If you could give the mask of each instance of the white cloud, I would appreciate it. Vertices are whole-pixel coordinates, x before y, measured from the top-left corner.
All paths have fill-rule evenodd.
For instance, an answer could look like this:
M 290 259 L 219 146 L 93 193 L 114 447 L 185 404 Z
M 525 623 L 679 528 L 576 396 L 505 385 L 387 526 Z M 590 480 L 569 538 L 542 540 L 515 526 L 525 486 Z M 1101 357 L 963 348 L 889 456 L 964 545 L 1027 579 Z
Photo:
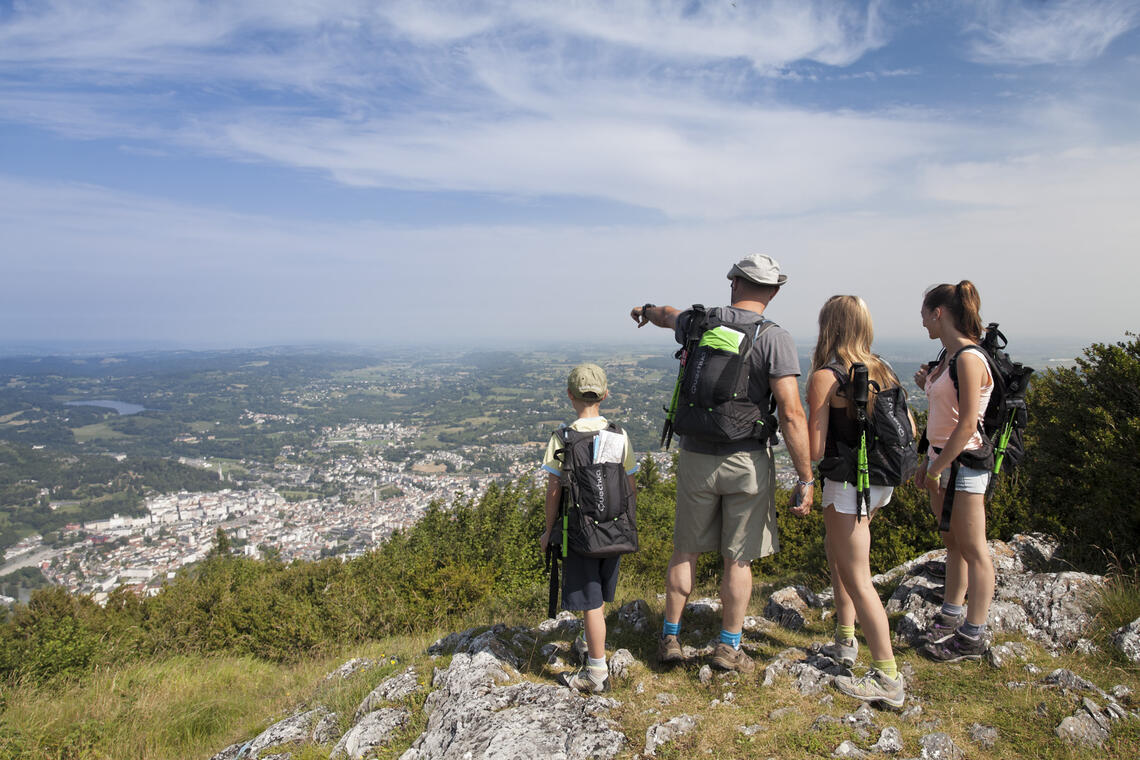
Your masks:
M 1025 157 L 1016 161 L 944 166 L 926 173 L 922 192 L 944 203 L 903 212 L 817 213 L 767 220 L 691 221 L 651 227 L 597 227 L 534 225 L 396 226 L 373 223 L 322 223 L 279 217 L 228 213 L 82 186 L 0 178 L 0 225 L 5 231 L 4 269 L 8 295 L 0 305 L 0 338 L 213 338 L 232 345 L 327 340 L 381 341 L 411 329 L 453 340 L 544 339 L 558 334 L 549 321 L 549 299 L 587 272 L 596 280 L 581 296 L 575 335 L 615 341 L 659 340 L 634 331 L 627 310 L 648 300 L 680 306 L 726 299 L 724 273 L 734 259 L 761 250 L 779 259 L 791 282 L 774 304 L 772 316 L 807 346 L 821 302 L 836 292 L 859 292 L 873 308 L 879 337 L 921 339 L 916 311 L 923 289 L 932 282 L 974 279 L 983 295 L 983 317 L 1000 321 L 1019 337 L 1113 339 L 1138 325 L 1133 284 L 1140 276 L 1134 241 L 1140 238 L 1140 219 L 1132 212 L 1140 190 L 1140 143 L 1111 149 Z
M 460 125 L 433 125 L 419 119 L 348 124 L 336 119 L 268 121 L 257 117 L 227 125 L 220 135 L 207 128 L 197 138 L 203 146 L 219 144 L 278 163 L 324 169 L 348 184 L 422 189 L 445 189 L 525 195 L 585 195 L 661 210 L 674 216 L 721 217 L 796 213 L 823 206 L 859 204 L 894 184 L 916 159 L 939 155 L 955 130 L 926 120 L 734 107 L 696 101 L 627 100 L 611 109 L 588 94 L 566 100 L 557 112 L 496 123 L 473 122 Z
M 1132 0 L 1056 0 L 1049 2 L 1034 0 L 980 0 L 976 5 L 978 16 L 972 29 L 978 36 L 971 44 L 968 53 L 973 60 L 984 63 L 1017 64 L 1077 63 L 1100 57 L 1114 40 L 1135 28 L 1140 21 L 1140 7 Z
M 775 73 L 800 59 L 845 66 L 885 41 L 877 0 L 864 6 L 782 0 L 758 3 L 697 3 L 664 0 L 623 3 L 490 0 L 483 2 L 206 3 L 125 1 L 96 4 L 64 2 L 19 8 L 0 24 L 0 119 L 51 129 L 73 138 L 135 139 L 152 149 L 178 148 L 320 170 L 349 185 L 533 195 L 582 195 L 661 210 L 669 214 L 719 217 L 756 213 L 793 213 L 812 206 L 856 202 L 877 192 L 891 166 L 928 151 L 937 134 L 918 122 L 770 105 L 750 91 L 756 71 Z

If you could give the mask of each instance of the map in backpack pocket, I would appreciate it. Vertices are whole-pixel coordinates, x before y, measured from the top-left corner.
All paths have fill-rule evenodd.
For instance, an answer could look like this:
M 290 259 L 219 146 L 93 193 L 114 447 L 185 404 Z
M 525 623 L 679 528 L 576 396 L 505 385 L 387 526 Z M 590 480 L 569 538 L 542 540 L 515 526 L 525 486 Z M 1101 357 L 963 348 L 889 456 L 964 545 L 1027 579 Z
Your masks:
M 609 463 L 615 463 L 620 464 L 624 463 L 625 443 L 624 435 L 607 430 L 601 430 L 594 439 L 592 460 L 594 464 Z

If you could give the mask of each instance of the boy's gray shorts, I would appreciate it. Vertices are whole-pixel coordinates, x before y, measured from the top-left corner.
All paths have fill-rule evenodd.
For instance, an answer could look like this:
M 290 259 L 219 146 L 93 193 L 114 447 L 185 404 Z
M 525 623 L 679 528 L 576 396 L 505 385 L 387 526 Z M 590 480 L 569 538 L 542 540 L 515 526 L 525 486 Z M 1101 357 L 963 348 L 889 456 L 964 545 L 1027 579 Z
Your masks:
M 582 557 L 571 552 L 562 560 L 562 606 L 564 610 L 577 611 L 591 610 L 601 607 L 605 602 L 613 602 L 616 590 L 620 557 L 599 559 Z

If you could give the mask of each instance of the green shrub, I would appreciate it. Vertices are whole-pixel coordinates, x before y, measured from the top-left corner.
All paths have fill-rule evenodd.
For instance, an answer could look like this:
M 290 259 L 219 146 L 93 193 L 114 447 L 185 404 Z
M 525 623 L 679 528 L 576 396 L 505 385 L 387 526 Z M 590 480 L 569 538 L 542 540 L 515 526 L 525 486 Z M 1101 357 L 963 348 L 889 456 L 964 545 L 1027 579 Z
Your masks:
M 1028 397 L 1031 418 L 1027 443 L 1026 486 L 1033 509 L 1029 516 L 1037 528 L 1057 535 L 1073 561 L 1091 569 L 1104 570 L 1106 555 L 1126 557 L 1140 544 L 1140 512 L 1135 506 L 1140 487 L 1140 338 L 1131 333 L 1127 341 L 1114 344 L 1093 344 L 1073 368 L 1052 369 L 1035 379 Z

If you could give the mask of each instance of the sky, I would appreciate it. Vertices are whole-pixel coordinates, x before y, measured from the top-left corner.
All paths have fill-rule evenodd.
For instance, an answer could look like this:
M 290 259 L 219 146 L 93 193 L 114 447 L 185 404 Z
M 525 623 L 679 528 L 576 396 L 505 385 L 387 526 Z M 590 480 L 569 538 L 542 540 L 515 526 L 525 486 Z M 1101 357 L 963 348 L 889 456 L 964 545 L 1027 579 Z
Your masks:
M 388 344 L 669 341 L 665 331 L 636 330 L 628 312 L 635 304 L 724 304 L 731 264 L 749 253 L 769 253 L 789 277 L 768 312 L 803 344 L 813 342 L 819 306 L 833 293 L 857 293 L 869 302 L 879 338 L 924 341 L 918 309 L 929 285 L 971 279 L 982 294 L 982 317 L 1027 340 L 1115 341 L 1140 328 L 1136 282 L 1140 279 L 1140 4 L 1132 0 L 689 1 L 393 0 L 211 0 L 0 0 L 0 347 L 70 344 L 232 347 L 333 342 Z

